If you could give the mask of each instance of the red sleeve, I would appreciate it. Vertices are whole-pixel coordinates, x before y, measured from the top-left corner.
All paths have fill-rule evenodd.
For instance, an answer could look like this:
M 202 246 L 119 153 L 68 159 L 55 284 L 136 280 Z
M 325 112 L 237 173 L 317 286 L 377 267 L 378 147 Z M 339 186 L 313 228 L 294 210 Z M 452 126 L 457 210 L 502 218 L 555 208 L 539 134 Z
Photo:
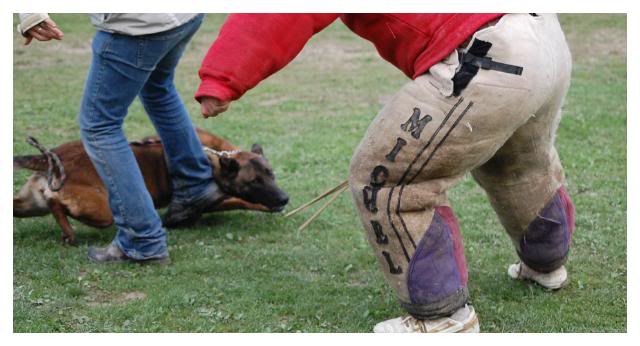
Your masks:
M 247 91 L 272 74 L 284 67 L 299 53 L 310 38 L 333 22 L 339 14 L 231 14 L 226 20 L 221 29 L 218 37 L 207 53 L 198 74 L 202 81 L 195 95 L 197 100 L 204 96 L 211 96 L 225 101 L 238 99 Z

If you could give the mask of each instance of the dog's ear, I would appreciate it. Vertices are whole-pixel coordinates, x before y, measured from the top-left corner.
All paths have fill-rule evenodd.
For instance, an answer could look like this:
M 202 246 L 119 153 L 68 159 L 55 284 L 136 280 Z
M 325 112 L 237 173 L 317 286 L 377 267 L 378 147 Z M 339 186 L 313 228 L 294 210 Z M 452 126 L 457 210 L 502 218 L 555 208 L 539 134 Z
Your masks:
M 264 157 L 263 149 L 260 144 L 256 143 L 254 143 L 251 148 L 251 152 L 255 153 Z
M 221 176 L 225 177 L 229 179 L 234 179 L 237 175 L 239 171 L 240 167 L 239 163 L 235 159 L 223 156 L 219 158 L 221 173 L 220 171 Z

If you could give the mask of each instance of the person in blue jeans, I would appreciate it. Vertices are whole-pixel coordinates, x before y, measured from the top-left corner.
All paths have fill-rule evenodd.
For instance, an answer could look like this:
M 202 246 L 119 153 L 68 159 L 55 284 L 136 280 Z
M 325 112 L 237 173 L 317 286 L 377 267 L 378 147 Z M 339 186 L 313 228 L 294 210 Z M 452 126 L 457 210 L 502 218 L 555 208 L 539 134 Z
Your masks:
M 191 223 L 199 218 L 204 208 L 221 200 L 222 195 L 212 177 L 212 168 L 203 150 L 188 113 L 173 84 L 176 67 L 189 41 L 202 23 L 203 14 L 93 14 L 91 20 L 98 29 L 92 43 L 92 59 L 79 112 L 79 120 L 82 143 L 108 191 L 109 201 L 117 231 L 115 239 L 105 248 L 89 248 L 88 259 L 97 262 L 122 262 L 127 261 L 165 264 L 170 262 L 165 227 L 175 227 Z M 172 200 L 162 221 L 156 211 L 133 153 L 123 132 L 122 125 L 129 107 L 138 95 L 162 142 L 173 186 Z M 62 38 L 63 33 L 46 14 L 29 14 L 40 16 L 28 22 L 28 15 L 22 20 L 20 30 L 27 44 L 34 38 L 41 41 Z

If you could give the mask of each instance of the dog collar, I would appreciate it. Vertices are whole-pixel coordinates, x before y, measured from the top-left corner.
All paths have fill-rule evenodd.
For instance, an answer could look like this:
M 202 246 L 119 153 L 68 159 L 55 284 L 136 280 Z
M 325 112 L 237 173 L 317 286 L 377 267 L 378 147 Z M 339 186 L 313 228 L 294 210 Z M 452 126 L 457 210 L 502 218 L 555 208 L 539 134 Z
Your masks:
M 230 157 L 240 152 L 240 150 L 223 151 L 219 151 L 212 149 L 208 147 L 203 147 L 203 150 L 207 152 L 209 152 L 219 157 Z

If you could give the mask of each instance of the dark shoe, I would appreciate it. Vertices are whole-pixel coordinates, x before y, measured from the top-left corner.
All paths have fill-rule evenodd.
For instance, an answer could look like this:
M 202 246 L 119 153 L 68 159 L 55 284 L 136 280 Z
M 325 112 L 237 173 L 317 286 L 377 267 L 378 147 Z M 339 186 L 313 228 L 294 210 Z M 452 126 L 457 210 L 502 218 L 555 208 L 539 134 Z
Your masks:
M 204 210 L 221 202 L 225 196 L 217 187 L 203 197 L 196 200 L 186 202 L 184 201 L 171 201 L 162 219 L 164 227 L 169 228 L 175 228 L 188 226 L 196 222 L 201 216 Z
M 144 260 L 138 260 L 131 258 L 127 256 L 114 244 L 110 244 L 109 246 L 102 248 L 90 247 L 88 253 L 88 259 L 94 262 L 99 263 L 119 263 L 130 262 L 144 264 L 150 264 L 167 265 L 171 263 L 169 256 Z

